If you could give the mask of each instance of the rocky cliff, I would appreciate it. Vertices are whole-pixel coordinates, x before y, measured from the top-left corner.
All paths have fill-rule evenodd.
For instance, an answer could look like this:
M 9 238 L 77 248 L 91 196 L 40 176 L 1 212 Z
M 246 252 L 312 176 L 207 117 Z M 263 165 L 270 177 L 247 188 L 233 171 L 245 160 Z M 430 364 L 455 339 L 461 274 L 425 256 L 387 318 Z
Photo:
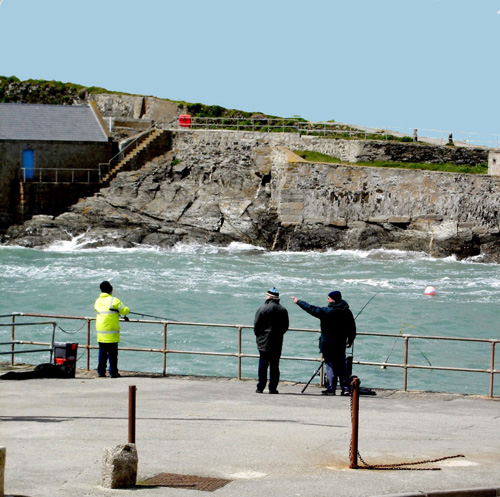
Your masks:
M 89 247 L 111 244 L 126 247 L 142 244 L 167 247 L 179 242 L 221 244 L 240 241 L 275 250 L 321 250 L 331 248 L 369 249 L 382 247 L 424 251 L 437 256 L 456 255 L 460 258 L 478 256 L 487 261 L 500 261 L 499 227 L 500 179 L 483 175 L 468 175 L 341 165 L 305 163 L 289 149 L 312 149 L 326 146 L 337 147 L 337 156 L 367 153 L 360 145 L 332 140 L 306 140 L 298 135 L 179 130 L 172 132 L 172 147 L 138 171 L 120 173 L 110 186 L 92 197 L 80 200 L 69 212 L 55 218 L 38 216 L 22 226 L 10 227 L 3 243 L 39 247 L 76 236 Z

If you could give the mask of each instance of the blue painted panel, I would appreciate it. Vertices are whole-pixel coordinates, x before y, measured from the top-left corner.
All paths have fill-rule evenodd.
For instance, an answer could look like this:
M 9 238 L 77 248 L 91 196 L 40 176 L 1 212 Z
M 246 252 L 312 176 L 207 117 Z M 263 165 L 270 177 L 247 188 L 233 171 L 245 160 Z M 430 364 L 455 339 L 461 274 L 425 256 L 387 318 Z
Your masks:
M 22 165 L 22 166 L 24 170 L 25 179 L 33 179 L 34 177 L 34 150 L 23 150 Z

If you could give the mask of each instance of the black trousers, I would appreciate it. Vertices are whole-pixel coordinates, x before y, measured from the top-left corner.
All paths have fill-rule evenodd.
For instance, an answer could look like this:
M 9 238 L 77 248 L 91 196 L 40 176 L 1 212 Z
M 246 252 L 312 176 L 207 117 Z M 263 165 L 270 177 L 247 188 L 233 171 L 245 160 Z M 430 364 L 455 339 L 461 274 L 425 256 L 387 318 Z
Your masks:
M 111 377 L 116 377 L 118 374 L 118 343 L 109 343 L 99 342 L 99 349 L 98 364 L 97 371 L 99 376 L 105 376 L 106 370 L 106 366 L 109 358 L 109 372 Z
M 274 353 L 259 351 L 260 356 L 258 370 L 258 380 L 257 389 L 262 391 L 265 389 L 267 382 L 267 373 L 269 368 L 269 391 L 276 391 L 279 382 L 280 376 L 279 364 L 280 358 L 280 353 Z

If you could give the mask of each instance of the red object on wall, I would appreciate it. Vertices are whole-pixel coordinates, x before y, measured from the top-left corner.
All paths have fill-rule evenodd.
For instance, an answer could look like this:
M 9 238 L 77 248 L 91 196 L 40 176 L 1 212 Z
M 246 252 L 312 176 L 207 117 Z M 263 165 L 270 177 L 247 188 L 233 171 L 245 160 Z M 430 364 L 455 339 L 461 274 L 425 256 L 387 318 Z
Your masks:
M 178 120 L 179 118 L 179 126 L 182 127 L 191 127 L 192 116 L 188 114 L 180 114 Z

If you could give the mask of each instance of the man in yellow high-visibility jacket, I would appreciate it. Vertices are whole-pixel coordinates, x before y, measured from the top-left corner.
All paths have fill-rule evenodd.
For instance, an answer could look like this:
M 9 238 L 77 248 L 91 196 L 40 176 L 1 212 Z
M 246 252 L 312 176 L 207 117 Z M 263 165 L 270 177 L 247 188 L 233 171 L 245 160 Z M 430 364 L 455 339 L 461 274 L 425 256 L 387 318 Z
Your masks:
M 99 344 L 99 354 L 97 371 L 99 377 L 106 377 L 106 366 L 109 358 L 109 372 L 111 377 L 115 378 L 120 376 L 118 372 L 118 344 L 120 340 L 120 330 L 119 321 L 120 315 L 126 316 L 130 311 L 129 307 L 125 306 L 118 298 L 112 296 L 113 288 L 111 284 L 107 281 L 103 281 L 100 285 L 101 293 L 95 302 L 94 308 L 97 314 L 96 321 L 97 340 Z

